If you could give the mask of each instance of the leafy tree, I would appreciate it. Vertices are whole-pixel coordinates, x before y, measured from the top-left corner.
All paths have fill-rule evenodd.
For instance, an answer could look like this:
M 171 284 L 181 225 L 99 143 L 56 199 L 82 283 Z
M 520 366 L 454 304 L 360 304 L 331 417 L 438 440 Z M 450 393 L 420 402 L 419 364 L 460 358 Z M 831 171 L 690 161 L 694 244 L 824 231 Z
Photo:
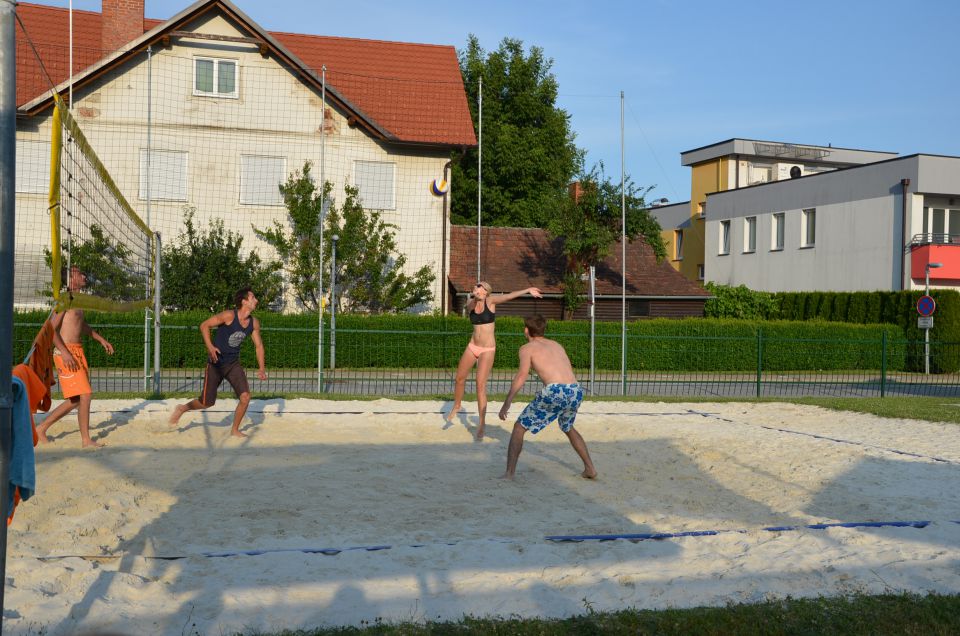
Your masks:
M 311 177 L 312 162 L 307 161 L 301 170 L 295 171 L 280 188 L 288 214 L 288 224 L 275 220 L 273 227 L 263 229 L 253 228 L 255 234 L 274 248 L 298 305 L 312 311 L 317 311 L 319 306 L 319 273 L 321 266 L 320 225 L 324 195 L 328 198 L 331 190 L 330 184 L 326 185 L 325 192 L 321 193 Z
M 706 301 L 704 309 L 705 317 L 712 318 L 731 318 L 757 320 L 768 320 L 780 318 L 779 311 L 779 301 L 774 293 L 751 290 L 743 285 L 733 287 L 711 282 L 707 282 L 704 287 L 715 296 Z
M 596 265 L 609 255 L 611 247 L 619 240 L 623 231 L 625 209 L 626 235 L 629 240 L 643 239 L 653 250 L 659 262 L 666 254 L 659 224 L 649 213 L 644 198 L 651 188 L 640 189 L 627 178 L 622 191 L 620 183 L 614 183 L 604 173 L 601 164 L 577 178 L 577 196 L 566 196 L 556 203 L 548 225 L 548 233 L 563 240 L 563 250 L 566 257 L 566 264 L 563 282 L 565 308 L 570 314 L 582 304 L 585 285 L 582 278 L 590 265 Z
M 483 78 L 482 176 L 484 225 L 524 227 L 545 227 L 555 200 L 565 192 L 566 186 L 583 164 L 583 152 L 575 146 L 568 113 L 556 106 L 558 83 L 551 72 L 552 60 L 545 58 L 542 49 L 533 46 L 526 54 L 521 40 L 505 38 L 497 50 L 488 54 L 482 49 L 476 36 L 470 35 L 466 48 L 460 54 L 460 66 L 475 128 L 477 127 L 479 78 Z M 478 149 L 472 148 L 454 156 L 452 170 L 453 188 L 450 217 L 454 223 L 471 224 L 476 222 Z
M 194 225 L 195 208 L 184 207 L 184 230 L 173 243 L 163 249 L 161 264 L 161 301 L 164 308 L 170 310 L 198 309 L 213 312 L 232 306 L 234 292 L 245 286 L 250 285 L 264 306 L 276 304 L 281 294 L 282 281 L 278 272 L 280 264 L 263 262 L 255 250 L 242 257 L 243 236 L 232 231 L 225 231 L 223 219 L 213 219 L 206 230 L 198 230 Z
M 337 306 L 349 311 L 375 313 L 400 312 L 432 300 L 431 284 L 437 279 L 430 266 L 423 266 L 411 276 L 403 272 L 407 257 L 398 252 L 394 234 L 397 227 L 384 221 L 379 211 L 368 211 L 363 208 L 356 188 L 346 186 L 344 203 L 338 207 L 332 200 L 325 221 L 323 246 L 320 245 L 320 221 L 324 197 L 328 198 L 333 187 L 327 182 L 322 193 L 310 176 L 311 164 L 307 161 L 302 169 L 295 172 L 280 187 L 288 212 L 289 226 L 277 221 L 272 227 L 264 230 L 254 228 L 255 233 L 276 250 L 298 303 L 315 312 L 318 306 L 318 269 L 330 262 L 333 236 L 338 234 L 337 253 Z
M 130 249 L 121 243 L 115 243 L 106 236 L 101 226 L 93 224 L 89 228 L 90 238 L 86 240 L 71 240 L 62 242 L 62 256 L 61 265 L 66 268 L 66 253 L 70 253 L 70 265 L 85 274 L 86 282 L 83 291 L 100 297 L 120 301 L 142 300 L 151 294 L 146 289 L 147 284 L 141 267 L 132 262 L 135 257 Z M 52 267 L 52 254 L 49 249 L 44 249 L 45 261 L 48 267 Z M 66 274 L 61 276 L 61 284 L 67 286 L 68 278 Z M 49 289 L 42 292 L 44 296 L 52 296 Z

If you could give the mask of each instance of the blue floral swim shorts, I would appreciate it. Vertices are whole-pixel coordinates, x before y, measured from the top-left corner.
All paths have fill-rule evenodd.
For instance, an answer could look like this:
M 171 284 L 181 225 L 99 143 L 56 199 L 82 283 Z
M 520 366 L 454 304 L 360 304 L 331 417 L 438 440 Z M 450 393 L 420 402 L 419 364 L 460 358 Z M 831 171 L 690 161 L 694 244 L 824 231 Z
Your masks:
M 577 412 L 583 400 L 584 392 L 578 383 L 568 384 L 561 384 L 557 383 L 544 386 L 533 400 L 523 411 L 517 420 L 519 424 L 532 434 L 538 433 L 556 418 L 561 429 L 566 434 L 573 426 Z

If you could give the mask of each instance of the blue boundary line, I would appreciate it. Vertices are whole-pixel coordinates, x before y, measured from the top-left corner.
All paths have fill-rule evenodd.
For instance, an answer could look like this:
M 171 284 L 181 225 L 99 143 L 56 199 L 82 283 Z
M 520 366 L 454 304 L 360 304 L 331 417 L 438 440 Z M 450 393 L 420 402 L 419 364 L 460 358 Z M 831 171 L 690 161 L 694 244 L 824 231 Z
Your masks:
M 785 532 L 809 529 L 820 530 L 835 528 L 843 528 L 854 529 L 892 527 L 924 529 L 933 521 L 925 520 L 910 521 L 848 522 L 836 522 L 786 526 L 770 526 L 757 529 L 707 530 L 652 533 L 623 534 L 559 535 L 545 536 L 544 540 L 557 543 L 577 543 L 587 541 L 604 542 L 618 540 L 627 540 L 632 542 L 692 537 L 715 536 L 723 534 L 746 534 L 752 531 L 773 532 Z M 361 546 L 318 548 L 272 548 L 249 550 L 210 551 L 191 555 L 145 556 L 140 557 L 149 560 L 182 560 L 196 557 L 211 558 L 225 558 L 241 556 L 256 556 L 287 553 L 316 554 L 327 556 L 335 556 L 345 552 L 358 551 L 374 552 L 389 550 L 396 548 L 420 548 L 432 546 L 454 546 L 468 540 L 432 542 L 403 545 L 392 545 L 388 544 Z M 97 560 L 120 559 L 127 555 L 56 555 L 35 558 L 42 561 L 76 558 Z M 521 541 L 503 539 L 486 539 L 490 542 L 512 545 Z M 960 520 L 950 520 L 946 522 L 960 525 Z
M 544 537 L 547 541 L 560 542 L 609 541 L 621 539 L 633 541 L 654 540 L 688 537 L 711 536 L 730 533 L 746 533 L 751 531 L 742 529 L 732 530 L 714 530 L 655 533 L 589 535 L 556 535 Z M 931 521 L 886 521 L 884 522 L 841 522 L 812 524 L 788 526 L 773 526 L 760 528 L 761 531 L 772 532 L 784 532 L 808 529 L 820 530 L 832 528 L 850 528 L 855 529 L 864 528 L 899 527 L 926 528 Z
M 799 431 L 760 424 L 755 424 L 733 420 L 712 413 L 693 410 L 688 410 L 689 414 L 716 419 L 724 422 L 746 426 L 754 426 L 768 430 L 839 443 L 873 449 L 900 455 L 954 465 L 960 464 L 960 462 L 934 456 L 926 455 L 870 444 Z

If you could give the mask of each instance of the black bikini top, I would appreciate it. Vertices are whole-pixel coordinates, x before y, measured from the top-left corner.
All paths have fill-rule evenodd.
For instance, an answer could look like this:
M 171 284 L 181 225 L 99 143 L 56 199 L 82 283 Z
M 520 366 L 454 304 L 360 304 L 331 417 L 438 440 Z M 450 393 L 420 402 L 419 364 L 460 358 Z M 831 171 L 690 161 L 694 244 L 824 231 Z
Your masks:
M 469 312 L 471 323 L 474 325 L 493 324 L 495 320 L 495 314 L 490 310 L 488 305 L 485 301 L 481 301 L 484 305 L 483 311 L 479 312 L 479 313 L 472 310 Z

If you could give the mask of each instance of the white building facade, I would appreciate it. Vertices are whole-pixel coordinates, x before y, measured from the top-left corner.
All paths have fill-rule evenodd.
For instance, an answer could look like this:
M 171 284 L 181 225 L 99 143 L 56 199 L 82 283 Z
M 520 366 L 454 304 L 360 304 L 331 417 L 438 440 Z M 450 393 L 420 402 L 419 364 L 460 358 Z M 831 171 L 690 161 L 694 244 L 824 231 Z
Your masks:
M 923 289 L 930 262 L 941 266 L 929 269 L 932 287 L 956 288 L 960 283 L 960 158 L 919 154 L 870 164 L 736 189 L 707 195 L 705 235 L 706 280 L 763 291 L 857 291 Z

